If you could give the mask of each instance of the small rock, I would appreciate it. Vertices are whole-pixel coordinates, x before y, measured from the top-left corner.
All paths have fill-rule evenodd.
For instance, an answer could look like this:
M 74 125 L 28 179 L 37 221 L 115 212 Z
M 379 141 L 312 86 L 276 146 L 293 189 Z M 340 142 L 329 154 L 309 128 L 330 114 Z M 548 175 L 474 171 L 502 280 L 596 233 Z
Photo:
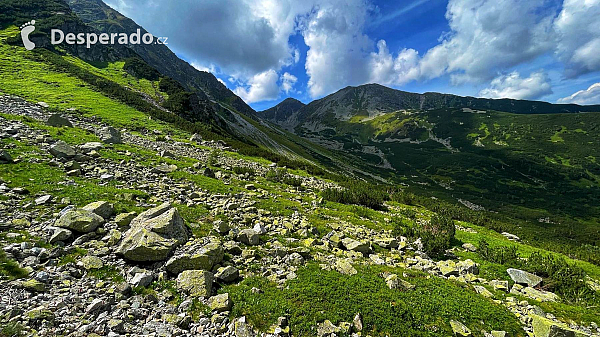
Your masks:
M 11 155 L 5 150 L 0 150 L 0 163 L 6 164 L 7 163 L 13 163 L 13 160 Z
M 222 267 L 218 269 L 215 275 L 216 279 L 222 282 L 229 283 L 235 281 L 239 276 L 239 270 L 236 268 L 232 266 L 225 266 L 227 267 Z
M 46 125 L 56 127 L 73 127 L 73 125 L 68 119 L 64 117 L 60 114 L 56 113 L 57 114 L 53 114 L 46 120 Z
M 100 299 L 94 299 L 86 308 L 85 314 L 89 315 L 93 314 L 102 310 L 106 305 L 104 301 Z
M 81 209 L 77 209 L 75 210 L 71 210 L 67 212 L 56 221 L 54 225 L 57 227 L 66 228 L 77 232 L 84 233 L 88 233 L 96 230 L 98 226 L 104 223 L 104 219 L 98 215 L 89 211 Z
M 251 229 L 245 229 L 241 231 L 240 231 L 238 235 L 237 236 L 237 240 L 242 243 L 252 246 L 260 244 L 259 243 L 259 235 L 255 230 Z
M 57 142 L 52 146 L 50 148 L 49 152 L 55 157 L 59 159 L 69 159 L 75 157 L 76 153 L 76 151 L 69 145 L 60 139 L 58 142 Z
M 152 282 L 153 278 L 152 274 L 143 272 L 139 272 L 141 273 L 136 273 L 132 279 L 128 282 L 134 287 L 145 287 L 149 286 Z
M 214 276 L 211 272 L 200 270 L 186 270 L 179 274 L 177 278 L 177 288 L 185 292 L 192 297 L 206 297 L 211 295 L 212 289 L 212 284 Z
M 208 302 L 209 308 L 213 311 L 221 312 L 228 311 L 232 308 L 233 304 L 234 303 L 230 300 L 228 292 L 223 294 L 220 294 L 209 298 Z
M 113 205 L 105 201 L 99 201 L 88 204 L 81 209 L 83 209 L 89 211 L 98 215 L 105 219 L 108 219 L 113 214 L 114 210 L 114 209 Z
M 99 269 L 103 267 L 104 265 L 103 261 L 99 258 L 95 256 L 86 256 L 82 258 L 78 264 L 79 265 L 81 265 L 84 269 L 88 270 L 95 269 Z
M 477 251 L 477 247 L 470 243 L 464 243 L 461 247 L 467 251 L 471 252 L 475 252 Z
M 462 323 L 454 320 L 449 321 L 455 336 L 462 336 L 464 337 L 471 336 L 471 330 Z
M 129 226 L 129 225 L 134 218 L 138 215 L 134 212 L 129 212 L 131 213 L 122 213 L 116 216 L 114 221 L 118 226 L 123 227 Z
M 121 137 L 121 133 L 116 129 L 112 127 L 104 127 L 99 130 L 97 134 L 98 136 L 103 142 L 113 144 L 121 144 L 122 142 Z
M 36 201 L 34 201 L 37 206 L 43 205 L 49 202 L 53 199 L 53 196 L 49 195 L 45 195 L 40 197 L 39 197 L 34 200 Z

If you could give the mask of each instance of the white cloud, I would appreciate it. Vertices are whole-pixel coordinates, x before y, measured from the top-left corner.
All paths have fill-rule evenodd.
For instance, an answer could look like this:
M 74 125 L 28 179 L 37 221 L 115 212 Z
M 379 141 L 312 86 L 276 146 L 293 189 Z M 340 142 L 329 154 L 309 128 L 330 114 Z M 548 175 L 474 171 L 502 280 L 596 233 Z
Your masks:
M 521 78 L 520 74 L 516 71 L 506 75 L 501 75 L 492 80 L 490 87 L 482 90 L 479 93 L 481 97 L 494 98 L 530 99 L 539 99 L 539 98 L 552 93 L 549 77 L 542 71 L 533 73 L 527 78 Z
M 248 85 L 246 87 L 240 86 L 235 89 L 234 93 L 242 98 L 247 104 L 263 101 L 277 99 L 279 92 L 277 72 L 271 69 L 262 73 L 256 74 L 248 81 Z
M 566 76 L 570 77 L 574 77 L 594 71 L 600 70 L 600 0 L 565 0 L 563 4 L 563 8 L 554 24 L 555 29 L 558 35 L 557 52 L 561 60 L 567 64 Z
M 192 62 L 191 65 L 191 66 L 200 71 L 208 72 L 213 74 L 217 74 L 217 70 L 215 65 L 213 64 L 211 64 L 207 67 L 200 64 L 196 62 Z
M 542 0 L 525 1 L 519 0 L 451 0 L 448 5 L 446 16 L 451 30 L 440 43 L 425 54 L 420 65 L 421 76 L 425 78 L 434 78 L 449 73 L 454 83 L 474 81 L 478 82 L 491 79 L 497 72 L 531 60 L 551 50 L 552 46 L 553 34 L 551 29 L 554 12 L 545 8 L 546 3 Z
M 596 83 L 592 85 L 587 89 L 579 91 L 567 97 L 559 99 L 557 103 L 571 103 L 583 105 L 587 105 L 600 104 L 600 83 Z
M 282 81 L 281 87 L 282 91 L 283 91 L 287 94 L 294 91 L 293 88 L 297 81 L 297 77 L 287 72 L 285 72 L 281 77 L 281 83 Z
M 369 82 L 387 85 L 401 85 L 418 78 L 419 74 L 417 66 L 419 61 L 419 57 L 418 52 L 413 49 L 403 49 L 395 58 L 390 54 L 385 40 L 380 40 L 377 45 L 378 49 L 377 53 L 371 53 L 369 68 L 370 74 Z
M 310 96 L 315 97 L 327 94 L 337 90 L 344 85 L 350 85 L 363 84 L 368 78 L 367 65 L 365 61 L 372 47 L 372 42 L 363 32 L 370 7 L 364 0 L 332 0 L 323 2 L 312 12 L 308 15 L 302 23 L 301 29 L 305 44 L 310 48 L 307 53 L 305 67 L 309 78 L 308 85 Z

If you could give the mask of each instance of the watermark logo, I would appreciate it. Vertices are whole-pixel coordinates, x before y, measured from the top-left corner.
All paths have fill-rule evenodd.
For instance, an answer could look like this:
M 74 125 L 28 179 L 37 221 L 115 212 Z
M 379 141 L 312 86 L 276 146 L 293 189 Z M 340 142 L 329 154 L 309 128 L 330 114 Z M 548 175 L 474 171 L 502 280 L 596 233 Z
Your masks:
M 122 45 L 139 45 L 144 44 L 148 45 L 157 44 L 167 45 L 167 37 L 155 37 L 149 33 L 141 34 L 141 30 L 137 28 L 136 32 L 130 34 L 122 33 L 104 33 L 98 34 L 93 32 L 89 33 L 69 33 L 65 34 L 61 29 L 51 29 L 51 42 L 53 46 L 64 42 L 70 45 L 85 45 L 88 49 L 99 43 L 103 45 L 113 45 L 117 44 Z
M 35 32 L 35 20 L 26 23 L 20 27 L 22 40 L 24 45 L 27 50 L 33 50 L 35 47 L 35 43 L 29 40 L 29 36 L 34 30 Z
M 139 45 L 143 44 L 150 45 L 154 44 L 167 45 L 168 37 L 156 37 L 149 33 L 141 34 L 141 28 L 130 34 L 124 33 L 96 33 L 92 32 L 84 33 L 65 33 L 59 29 L 51 29 L 51 45 L 58 45 L 64 43 L 71 45 L 85 45 L 88 49 L 97 44 L 108 45 Z M 36 29 L 34 25 L 37 21 L 33 20 L 26 23 L 20 27 L 23 44 L 27 50 L 32 50 L 37 46 L 29 39 L 29 35 Z

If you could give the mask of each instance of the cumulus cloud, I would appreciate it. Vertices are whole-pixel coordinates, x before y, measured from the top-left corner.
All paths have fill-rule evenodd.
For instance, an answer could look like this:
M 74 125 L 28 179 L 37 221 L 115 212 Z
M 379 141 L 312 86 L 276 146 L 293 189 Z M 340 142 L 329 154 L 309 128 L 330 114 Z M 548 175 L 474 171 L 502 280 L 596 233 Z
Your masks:
M 363 32 L 370 7 L 364 0 L 330 0 L 321 4 L 303 20 L 301 28 L 305 43 L 309 48 L 306 58 L 305 68 L 309 77 L 308 86 L 309 92 L 312 97 L 324 95 L 339 89 L 343 85 L 350 85 L 363 84 L 368 77 L 367 65 L 365 61 L 372 47 L 372 42 Z
M 169 46 L 178 52 L 184 54 L 192 60 L 206 64 L 216 64 L 223 71 L 241 77 L 250 77 L 255 74 L 278 68 L 294 60 L 293 49 L 288 43 L 289 36 L 293 30 L 295 14 L 290 9 L 271 1 L 259 1 L 263 8 L 254 1 L 230 0 L 208 1 L 183 0 L 173 1 L 138 0 L 108 0 L 109 4 L 130 17 L 156 35 L 169 37 Z M 267 16 L 268 8 L 273 8 L 274 12 Z
M 234 91 L 236 95 L 240 96 L 246 103 L 253 103 L 257 102 L 277 99 L 279 93 L 278 78 L 277 72 L 272 69 L 255 75 L 248 81 L 247 87 L 239 86 Z
M 567 97 L 559 99 L 557 103 L 570 103 L 583 105 L 587 105 L 600 104 L 600 83 L 596 83 L 591 85 L 588 89 L 579 91 Z
M 542 71 L 533 73 L 527 78 L 522 78 L 519 73 L 515 71 L 507 75 L 501 75 L 492 80 L 491 85 L 489 88 L 484 89 L 479 93 L 481 97 L 494 98 L 530 99 L 538 99 L 544 96 L 552 93 L 549 77 Z
M 594 71 L 600 70 L 600 26 L 600 0 L 565 0 L 563 4 L 563 8 L 554 24 L 555 29 L 558 35 L 557 52 L 560 58 L 567 66 L 566 75 L 571 78 Z
M 294 91 L 293 88 L 297 81 L 297 77 L 287 72 L 285 72 L 281 77 L 281 83 L 282 81 L 281 87 L 282 91 L 286 93 L 287 94 Z

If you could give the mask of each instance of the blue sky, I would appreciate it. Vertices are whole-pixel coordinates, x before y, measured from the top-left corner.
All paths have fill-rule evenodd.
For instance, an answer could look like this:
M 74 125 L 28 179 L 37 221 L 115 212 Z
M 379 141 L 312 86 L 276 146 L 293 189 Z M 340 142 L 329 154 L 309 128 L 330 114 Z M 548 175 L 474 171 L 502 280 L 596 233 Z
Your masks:
M 175 2 L 167 0 L 107 0 L 108 4 L 136 21 L 156 36 L 169 36 L 169 47 L 178 55 L 199 69 L 211 72 L 256 110 L 266 109 L 291 96 L 307 103 L 347 86 L 374 83 L 412 92 L 432 91 L 482 97 L 528 99 L 565 103 L 600 104 L 600 67 L 600 4 L 600 0 L 419 0 L 395 1 L 371 0 L 305 0 L 300 3 L 292 0 L 182 0 Z

